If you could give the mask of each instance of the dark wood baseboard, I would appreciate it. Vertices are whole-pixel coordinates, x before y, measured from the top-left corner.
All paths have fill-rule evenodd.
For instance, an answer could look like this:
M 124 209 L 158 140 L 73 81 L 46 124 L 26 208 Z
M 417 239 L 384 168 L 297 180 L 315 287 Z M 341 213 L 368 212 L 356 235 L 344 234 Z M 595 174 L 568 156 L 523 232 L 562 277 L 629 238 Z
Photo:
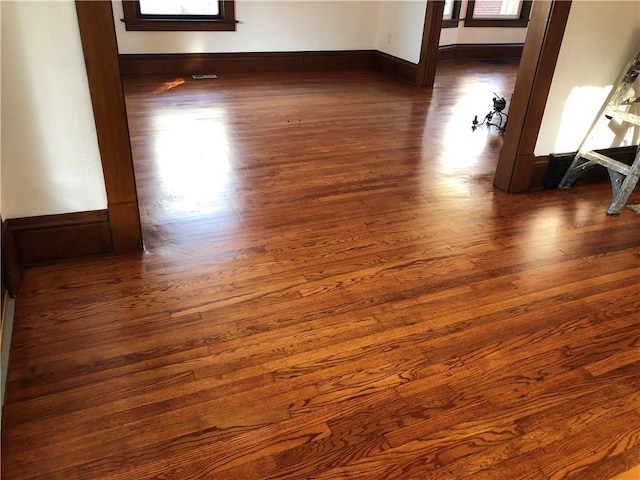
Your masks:
M 519 59 L 522 54 L 524 44 L 457 44 L 442 46 L 438 48 L 438 62 L 443 61 L 459 59 Z
M 9 219 L 5 222 L 9 228 L 6 239 L 3 230 L 3 245 L 6 240 L 13 243 L 18 263 L 18 268 L 43 263 L 88 256 L 111 253 L 114 251 L 107 210 Z
M 415 84 L 417 76 L 418 65 L 391 55 L 378 51 L 375 53 L 375 61 L 374 65 L 377 70 L 386 73 Z
M 550 163 L 550 156 L 538 156 L 534 158 L 532 174 L 529 191 L 536 191 L 544 189 Z M 629 165 L 633 163 L 637 150 L 637 146 L 627 146 L 623 147 L 618 147 L 596 150 L 597 152 Z M 609 180 L 609 177 L 606 168 L 597 166 L 583 173 L 575 182 L 579 184 Z M 562 156 L 573 158 L 577 152 L 572 152 Z
M 369 69 L 374 68 L 376 52 L 372 50 L 356 50 L 352 51 L 281 52 L 172 54 L 123 54 L 119 55 L 120 71 L 123 76 L 160 74 L 175 75 L 268 72 L 297 71 L 327 71 L 353 69 Z
M 3 293 L 3 301 L 5 289 L 11 297 L 15 297 L 22 279 L 22 271 L 17 247 L 13 230 L 9 222 L 3 220 L 2 224 L 1 237 L 2 246 L 1 251 L 1 269 Z
M 352 50 L 346 51 L 223 53 L 148 54 L 119 54 L 120 73 L 125 76 L 146 75 L 182 75 L 205 74 L 300 71 L 327 71 L 353 69 L 376 69 L 410 82 L 415 83 L 418 65 L 383 52 L 372 50 Z M 523 44 L 457 44 L 439 47 L 438 61 L 475 58 L 514 59 L 521 57 Z
M 532 173 L 531 177 L 530 184 L 528 191 L 537 191 L 545 189 L 545 182 L 549 165 L 550 157 L 548 156 L 539 156 L 534 158 L 532 169 Z

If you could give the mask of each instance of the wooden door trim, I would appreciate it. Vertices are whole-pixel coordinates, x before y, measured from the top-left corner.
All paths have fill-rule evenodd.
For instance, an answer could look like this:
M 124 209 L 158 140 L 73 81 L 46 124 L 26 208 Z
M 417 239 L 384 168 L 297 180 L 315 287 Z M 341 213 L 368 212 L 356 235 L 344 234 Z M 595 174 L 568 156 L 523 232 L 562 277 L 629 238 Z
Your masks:
M 432 88 L 434 83 L 439 50 L 439 40 L 443 22 L 444 0 L 428 0 L 426 3 L 426 9 L 420 55 L 416 77 L 416 86 L 421 87 Z
M 75 0 L 92 101 L 107 193 L 110 226 L 116 254 L 142 250 L 142 237 L 125 105 L 118 63 L 118 54 L 111 2 Z M 532 101 L 541 101 L 543 111 L 566 23 L 571 2 L 554 0 L 550 2 L 535 2 L 520 70 L 525 70 L 524 64 L 535 65 L 535 78 L 523 78 L 524 74 L 519 74 L 512 102 L 511 119 L 499 161 L 494 182 L 497 187 L 510 192 L 527 190 L 533 167 L 533 147 L 539 131 L 541 118 L 527 118 Z M 421 53 L 416 84 L 422 86 L 433 86 L 444 2 L 440 0 L 427 1 Z
M 519 193 L 529 191 L 535 160 L 534 151 L 557 61 L 571 5 L 570 0 L 554 0 L 549 2 L 534 2 L 531 16 L 509 113 L 509 123 L 495 173 L 494 185 L 502 190 L 512 193 Z
M 108 204 L 109 224 L 115 253 L 127 253 L 142 251 L 142 237 L 126 110 L 123 90 L 120 75 L 117 43 L 111 2 L 76 0 L 75 4 L 85 61 L 105 184 Z

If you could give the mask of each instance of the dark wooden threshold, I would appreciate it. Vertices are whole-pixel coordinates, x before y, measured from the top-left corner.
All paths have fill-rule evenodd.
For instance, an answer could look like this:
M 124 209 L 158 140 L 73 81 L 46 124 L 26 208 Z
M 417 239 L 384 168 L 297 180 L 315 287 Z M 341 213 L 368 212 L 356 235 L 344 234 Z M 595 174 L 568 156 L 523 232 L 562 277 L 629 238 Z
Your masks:
M 551 156 L 538 156 L 534 158 L 532 174 L 529 191 L 536 191 L 548 188 L 554 188 L 546 185 L 547 175 L 551 173 L 553 177 L 558 177 L 553 172 L 549 172 Z M 637 149 L 636 145 L 595 150 L 602 154 L 629 165 L 633 163 Z M 609 179 L 606 168 L 597 166 L 583 173 L 575 183 L 586 183 L 604 181 Z M 566 157 L 568 162 L 572 160 L 576 152 L 559 155 L 554 155 L 557 157 Z M 563 172 L 559 172 L 558 175 L 562 176 Z
M 21 268 L 32 265 L 94 255 L 112 253 L 114 249 L 109 223 L 109 218 L 107 210 L 83 212 L 11 219 L 6 220 L 6 226 L 3 230 L 3 261 L 5 253 L 5 245 L 9 246 L 9 250 L 5 254 L 12 259 L 10 278 L 17 278 L 15 283 L 19 284 L 19 272 Z
M 524 44 L 520 43 L 508 44 L 457 44 L 440 46 L 438 52 L 438 62 L 443 61 L 459 59 L 519 59 L 522 54 Z

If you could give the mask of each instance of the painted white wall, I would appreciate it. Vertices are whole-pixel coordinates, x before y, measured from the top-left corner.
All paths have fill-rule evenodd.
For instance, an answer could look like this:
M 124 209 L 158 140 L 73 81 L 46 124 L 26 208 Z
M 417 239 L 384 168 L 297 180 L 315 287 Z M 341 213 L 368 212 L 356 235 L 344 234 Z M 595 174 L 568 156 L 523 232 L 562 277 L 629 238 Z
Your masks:
M 375 45 L 375 49 L 402 59 L 415 63 L 419 62 L 426 8 L 426 0 L 399 0 L 395 1 L 380 1 L 380 6 Z
M 448 28 L 442 29 L 439 45 L 442 46 L 458 44 L 487 44 L 510 43 L 524 43 L 527 29 L 525 28 L 512 28 L 506 27 L 502 28 L 490 27 L 464 27 L 464 21 L 460 21 L 457 28 Z M 468 0 L 463 0 L 461 5 L 460 18 L 464 18 L 466 15 Z
M 621 71 L 629 60 L 640 48 L 640 2 L 632 1 L 577 1 L 573 1 L 571 8 L 536 146 L 535 155 L 576 151 Z M 634 132 L 615 140 L 616 133 L 621 133 L 614 129 L 597 138 L 592 148 L 602 148 L 629 145 Z
M 1 202 L 3 219 L 102 209 L 106 208 L 107 201 L 77 20 L 74 3 L 70 0 L 58 1 L 1 1 L 2 86 L 1 144 L 2 175 Z
M 426 8 L 426 0 L 236 0 L 236 16 L 239 21 L 236 32 L 171 32 L 127 31 L 122 21 L 123 15 L 121 0 L 112 0 L 114 16 L 120 54 L 182 53 L 214 53 L 376 49 L 414 63 L 418 63 Z M 443 30 L 440 45 L 460 43 L 522 43 L 526 34 L 526 28 L 464 28 L 462 22 L 459 28 Z M 462 13 L 466 8 L 466 0 L 462 4 Z
M 112 0 L 119 50 L 121 54 L 178 53 L 216 53 L 249 52 L 348 50 L 374 50 L 379 6 L 379 1 L 306 0 L 302 1 L 260 0 L 236 0 L 235 10 L 238 23 L 236 32 L 146 32 L 126 31 L 124 23 L 120 21 L 123 17 L 121 0 Z

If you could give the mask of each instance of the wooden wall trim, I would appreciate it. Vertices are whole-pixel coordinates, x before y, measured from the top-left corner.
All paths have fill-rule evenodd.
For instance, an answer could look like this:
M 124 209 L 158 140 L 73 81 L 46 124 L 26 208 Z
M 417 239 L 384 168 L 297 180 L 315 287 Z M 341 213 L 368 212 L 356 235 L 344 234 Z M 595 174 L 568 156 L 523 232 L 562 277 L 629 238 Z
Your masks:
M 15 305 L 15 301 L 12 297 L 16 297 L 22 279 L 22 275 L 12 230 L 9 224 L 0 219 L 1 231 L 1 282 L 2 286 L 0 296 L 0 309 L 1 313 L 0 326 L 0 368 L 1 372 L 0 387 L 0 404 L 4 406 L 4 398 L 6 390 L 6 382 L 8 374 L 8 364 L 14 317 Z M 2 412 L 0 407 L 0 420 L 2 417 Z
M 504 142 L 499 158 L 494 179 L 494 186 L 511 193 L 527 192 L 530 188 L 533 172 L 534 150 L 540 127 L 571 5 L 571 0 L 554 0 L 550 2 L 534 2 L 513 96 L 509 113 L 509 127 L 504 137 Z
M 376 69 L 384 73 L 389 74 L 398 78 L 412 83 L 416 83 L 418 65 L 408 61 L 383 52 L 377 51 L 375 55 L 375 60 L 374 64 Z
M 376 52 L 372 50 L 351 50 L 345 51 L 281 52 L 206 53 L 186 54 L 121 54 L 119 58 L 121 74 L 125 76 L 138 75 L 181 75 L 204 74 L 298 71 L 327 71 L 351 69 L 367 69 L 374 68 Z
M 223 17 L 213 20 L 196 20 L 192 19 L 188 21 L 172 19 L 150 19 L 139 15 L 140 11 L 138 2 L 131 0 L 122 0 L 124 18 L 121 20 L 124 22 L 126 30 L 131 31 L 236 31 L 235 0 L 225 0 L 220 11 Z
M 10 296 L 15 297 L 19 289 L 22 279 L 22 271 L 17 247 L 13 230 L 9 222 L 3 220 L 1 230 L 1 267 L 2 281 L 4 288 L 6 288 Z M 3 299 L 4 302 L 4 294 Z
M 520 58 L 524 47 L 524 43 L 507 43 L 505 44 L 455 44 L 438 47 L 438 62 L 459 59 L 483 59 L 487 58 L 496 59 L 503 59 Z
M 435 78 L 439 44 L 439 40 L 443 22 L 444 0 L 431 0 L 426 2 L 426 8 L 421 47 L 416 77 L 415 85 L 419 87 L 428 88 L 432 88 L 434 84 Z
M 120 54 L 119 59 L 121 73 L 126 76 L 145 75 L 187 75 L 209 73 L 239 73 L 297 71 L 328 71 L 348 69 L 375 69 L 415 84 L 419 65 L 380 51 L 370 50 L 352 50 L 347 51 L 227 53 L 207 54 Z M 453 59 L 484 58 L 519 58 L 522 52 L 523 44 L 458 44 L 438 47 L 438 61 Z
M 550 156 L 536 156 L 533 161 L 533 171 L 529 191 L 535 191 L 545 189 L 545 181 L 550 165 Z M 637 150 L 637 146 L 631 145 L 632 146 L 616 147 L 596 150 L 597 152 L 619 161 L 628 165 L 632 164 L 635 158 Z M 609 176 L 606 168 L 597 166 L 589 170 L 580 176 L 576 182 L 577 184 L 601 181 L 609 181 Z M 568 162 L 574 158 L 577 152 L 571 152 L 560 156 L 567 157 Z
M 474 19 L 475 4 L 475 0 L 468 0 L 464 22 L 464 26 L 468 28 L 483 27 L 517 28 L 527 28 L 532 4 L 532 0 L 525 0 L 521 2 L 521 6 L 520 13 L 518 18 L 503 19 L 489 18 L 484 19 L 476 17 Z
M 9 219 L 5 222 L 10 230 L 7 234 L 7 240 L 12 241 L 15 249 L 14 258 L 19 263 L 13 267 L 18 268 L 46 262 L 51 262 L 86 256 L 113 253 L 114 250 L 109 223 L 109 215 L 107 210 L 95 211 Z M 4 253 L 5 235 L 3 231 L 3 255 Z
M 535 156 L 532 162 L 532 171 L 530 184 L 529 191 L 539 191 L 545 189 L 545 182 L 549 166 L 550 160 L 549 156 Z
M 0 329 L 0 362 L 1 378 L 0 393 L 2 406 L 3 406 L 5 397 L 8 374 L 8 368 L 15 313 L 15 299 L 3 297 L 2 319 Z M 2 412 L 0 412 L 0 420 L 2 417 Z
M 120 74 L 116 37 L 111 2 L 102 1 L 77 0 L 75 2 L 93 109 L 107 195 L 111 232 L 115 253 L 128 253 L 142 250 L 142 237 L 126 110 Z

